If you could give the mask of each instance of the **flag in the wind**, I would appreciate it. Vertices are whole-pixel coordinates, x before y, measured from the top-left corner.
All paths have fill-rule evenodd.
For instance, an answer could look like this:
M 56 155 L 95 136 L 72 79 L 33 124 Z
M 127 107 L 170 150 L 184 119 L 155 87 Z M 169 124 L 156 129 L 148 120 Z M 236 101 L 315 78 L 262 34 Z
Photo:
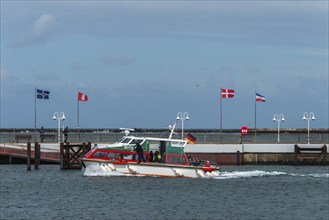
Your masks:
M 257 93 L 256 94 L 256 102 L 265 102 L 266 100 L 267 99 L 263 96 Z
M 185 138 L 186 141 L 190 144 L 194 144 L 197 140 L 194 136 L 189 133 L 188 132 Z
M 232 89 L 221 89 L 221 94 L 222 98 L 233 98 L 234 96 L 234 90 Z
M 88 96 L 80 92 L 78 92 L 78 101 L 88 101 Z
M 51 92 L 48 91 L 37 89 L 36 90 L 37 99 L 49 99 L 49 93 Z

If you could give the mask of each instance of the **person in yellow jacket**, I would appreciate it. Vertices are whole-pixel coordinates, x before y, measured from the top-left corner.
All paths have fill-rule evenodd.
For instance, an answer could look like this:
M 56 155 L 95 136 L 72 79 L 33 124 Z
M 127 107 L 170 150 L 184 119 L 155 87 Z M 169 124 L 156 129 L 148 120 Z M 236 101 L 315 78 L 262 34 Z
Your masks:
M 158 151 L 156 151 L 154 155 L 154 157 L 153 161 L 156 162 L 160 162 L 161 160 L 161 153 L 160 155 Z

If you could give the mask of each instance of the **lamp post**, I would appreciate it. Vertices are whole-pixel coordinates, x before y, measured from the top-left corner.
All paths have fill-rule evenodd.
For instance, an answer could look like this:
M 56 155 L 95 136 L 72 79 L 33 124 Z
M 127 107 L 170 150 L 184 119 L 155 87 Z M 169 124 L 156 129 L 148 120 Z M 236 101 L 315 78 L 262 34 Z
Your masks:
M 279 144 L 280 140 L 280 130 L 279 132 L 280 128 L 280 122 L 284 122 L 285 121 L 284 116 L 283 114 L 275 114 L 273 118 L 273 122 L 277 122 L 278 124 L 278 136 L 277 141 Z
M 185 112 L 183 114 L 180 112 L 178 112 L 177 115 L 176 119 L 177 121 L 180 120 L 182 121 L 182 141 L 184 138 L 184 120 L 189 120 L 188 114 L 189 113 Z
M 308 122 L 308 145 L 310 142 L 310 120 L 315 120 L 315 116 L 313 112 L 307 113 L 308 112 L 304 112 L 302 120 L 305 120 L 303 121 L 307 120 Z
M 55 112 L 53 118 L 53 120 L 58 120 L 58 143 L 60 144 L 61 139 L 60 134 L 60 121 L 64 121 L 65 119 L 65 117 L 64 112 L 59 112 L 61 113 Z

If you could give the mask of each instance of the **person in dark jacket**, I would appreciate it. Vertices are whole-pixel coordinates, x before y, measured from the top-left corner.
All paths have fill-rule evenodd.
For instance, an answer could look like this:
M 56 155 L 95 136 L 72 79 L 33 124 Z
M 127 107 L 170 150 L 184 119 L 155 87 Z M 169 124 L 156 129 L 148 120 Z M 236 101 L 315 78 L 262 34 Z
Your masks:
M 45 142 L 44 141 L 44 135 L 45 131 L 43 127 L 43 125 L 40 130 L 39 129 L 41 143 Z
M 67 143 L 68 133 L 68 127 L 65 127 L 64 132 L 63 130 L 64 138 L 64 142 Z
M 138 156 L 138 163 L 141 163 L 141 160 L 143 160 L 143 162 L 146 162 L 144 157 L 143 154 L 143 150 L 142 146 L 138 143 L 136 143 L 135 151 L 137 152 Z
M 153 162 L 154 158 L 153 159 L 154 156 L 153 151 L 150 151 L 149 156 L 149 161 L 152 162 Z

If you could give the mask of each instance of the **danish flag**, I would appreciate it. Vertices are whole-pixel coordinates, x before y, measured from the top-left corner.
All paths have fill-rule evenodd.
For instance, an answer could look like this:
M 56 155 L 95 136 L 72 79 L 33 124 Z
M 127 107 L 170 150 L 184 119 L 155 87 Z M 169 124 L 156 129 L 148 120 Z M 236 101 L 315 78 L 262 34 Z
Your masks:
M 222 98 L 233 98 L 234 96 L 234 90 L 232 89 L 221 89 L 221 94 Z
M 78 101 L 88 101 L 88 96 L 80 92 L 78 92 Z

